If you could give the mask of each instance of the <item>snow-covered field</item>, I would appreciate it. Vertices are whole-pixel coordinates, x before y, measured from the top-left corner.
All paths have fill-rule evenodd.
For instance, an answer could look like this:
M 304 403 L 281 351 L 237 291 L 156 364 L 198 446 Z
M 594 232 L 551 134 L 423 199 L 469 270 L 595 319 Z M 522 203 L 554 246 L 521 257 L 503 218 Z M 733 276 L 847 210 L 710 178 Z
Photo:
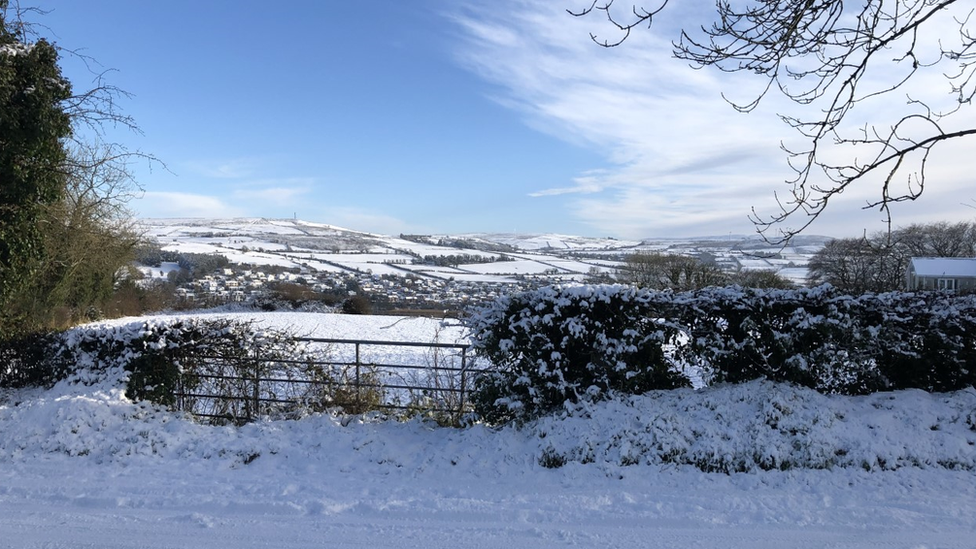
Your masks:
M 811 244 L 783 249 L 765 244 L 757 237 L 731 236 L 633 241 L 551 234 L 534 235 L 508 234 L 426 235 L 427 243 L 391 236 L 378 235 L 317 223 L 288 219 L 243 218 L 239 219 L 145 219 L 140 221 L 146 234 L 157 239 L 164 251 L 224 255 L 234 264 L 260 266 L 273 265 L 289 268 L 305 268 L 325 272 L 370 272 L 375 275 L 403 276 L 410 271 L 418 276 L 467 282 L 512 283 L 514 275 L 541 277 L 555 282 L 584 279 L 592 269 L 611 274 L 620 267 L 620 255 L 639 251 L 664 251 L 689 255 L 705 253 L 735 261 L 749 261 L 750 254 L 765 253 L 783 259 L 752 262 L 753 268 L 774 269 L 787 268 L 791 262 L 798 270 L 793 277 L 799 284 L 806 284 L 804 264 L 823 244 L 827 237 L 804 237 Z M 456 255 L 500 259 L 504 255 L 516 261 L 462 264 L 457 269 L 439 268 L 415 260 L 429 256 L 442 257 Z M 504 252 L 451 246 L 459 238 L 471 245 L 497 249 L 499 245 L 515 247 Z M 435 245 L 441 239 L 448 244 Z
M 149 317 L 128 317 L 106 321 L 101 325 L 112 326 L 140 323 L 147 318 L 163 322 L 188 316 L 201 319 L 217 318 L 243 322 L 253 322 L 260 327 L 281 330 L 300 337 L 305 337 L 383 341 L 437 343 L 467 343 L 466 330 L 457 319 L 438 319 L 423 317 L 408 317 L 392 315 L 360 315 L 296 312 L 258 312 L 242 310 L 235 312 L 195 312 L 191 314 L 162 314 Z M 228 307 L 226 311 L 233 311 L 234 307 Z
M 805 390 L 763 382 L 727 387 L 659 393 L 567 412 L 567 417 L 545 419 L 521 428 L 443 428 L 419 421 L 400 423 L 371 418 L 315 416 L 296 421 L 254 423 L 241 428 L 208 427 L 125 398 L 116 373 L 89 387 L 62 383 L 51 389 L 0 392 L 0 547 L 67 548 L 421 547 L 425 548 L 500 547 L 511 549 L 544 547 L 857 548 L 974 548 L 976 537 L 976 390 L 940 396 L 914 391 L 855 398 L 828 397 Z M 740 463 L 744 472 L 706 473 L 691 465 L 694 461 Z M 375 332 L 389 336 L 391 329 L 348 318 L 355 337 Z M 791 461 L 791 469 L 763 471 L 754 464 Z M 433 322 L 408 336 L 434 339 Z M 557 456 L 565 463 L 556 469 L 543 467 L 544 456 Z M 271 316 L 274 324 L 301 326 L 304 320 Z M 318 317 L 317 328 L 340 328 Z M 818 463 L 827 468 L 807 469 L 802 465 Z

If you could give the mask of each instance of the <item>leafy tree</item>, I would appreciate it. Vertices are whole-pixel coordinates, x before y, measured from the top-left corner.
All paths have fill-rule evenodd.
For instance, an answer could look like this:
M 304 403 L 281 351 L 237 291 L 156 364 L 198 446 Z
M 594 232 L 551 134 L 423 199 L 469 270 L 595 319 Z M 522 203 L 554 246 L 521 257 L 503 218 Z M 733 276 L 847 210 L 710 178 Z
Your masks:
M 356 314 L 367 315 L 372 314 L 372 304 L 368 298 L 360 294 L 359 294 L 348 297 L 342 304 L 341 309 L 344 314 Z
M 167 281 L 170 283 L 178 286 L 192 282 L 194 279 L 191 271 L 181 266 L 179 269 L 175 269 L 167 273 Z
M 151 267 L 160 267 L 164 260 L 164 254 L 158 242 L 154 240 L 147 240 L 140 243 L 135 250 L 136 261 L 143 265 Z
M 741 2 L 716 1 L 714 21 L 682 31 L 673 44 L 673 55 L 698 67 L 713 67 L 725 72 L 746 72 L 766 81 L 762 91 L 741 101 L 730 100 L 737 111 L 750 112 L 772 91 L 797 104 L 796 113 L 780 114 L 784 122 L 799 134 L 803 146 L 786 149 L 793 170 L 788 197 L 778 197 L 781 211 L 769 217 L 752 217 L 767 239 L 772 226 L 779 228 L 776 240 L 783 241 L 799 233 L 819 216 L 833 198 L 855 184 L 865 183 L 878 186 L 877 196 L 864 207 L 878 209 L 891 221 L 890 204 L 917 199 L 925 189 L 927 164 L 934 150 L 976 133 L 967 111 L 976 92 L 976 33 L 971 2 L 955 0 L 873 0 L 846 3 L 842 0 L 745 0 Z M 651 24 L 668 6 L 670 0 L 653 0 L 653 7 L 618 6 L 614 0 L 593 0 L 573 15 L 604 14 L 615 34 L 610 39 L 591 34 L 592 40 L 609 48 L 623 43 L 635 27 Z M 854 114 L 878 106 L 886 117 L 865 123 Z M 925 78 L 944 78 L 944 87 L 921 82 Z M 798 228 L 782 228 L 788 220 Z
M 224 256 L 216 253 L 205 254 L 197 253 L 181 253 L 176 256 L 176 260 L 180 267 L 191 272 L 197 277 L 208 275 L 226 267 L 230 264 L 229 260 Z

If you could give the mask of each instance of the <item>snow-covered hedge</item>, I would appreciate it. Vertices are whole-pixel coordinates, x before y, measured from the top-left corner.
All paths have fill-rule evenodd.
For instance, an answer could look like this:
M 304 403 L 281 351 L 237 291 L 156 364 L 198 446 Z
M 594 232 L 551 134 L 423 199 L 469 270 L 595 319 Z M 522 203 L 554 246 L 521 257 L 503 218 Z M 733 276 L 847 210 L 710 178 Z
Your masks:
M 653 391 L 644 395 L 621 397 L 598 403 L 577 403 L 555 415 L 530 422 L 525 428 L 539 443 L 537 459 L 544 466 L 557 467 L 572 463 L 592 463 L 604 466 L 655 465 L 691 466 L 704 471 L 725 473 L 766 470 L 856 468 L 869 471 L 894 470 L 908 467 L 976 470 L 976 389 L 936 394 L 915 390 L 877 393 L 863 396 L 826 395 L 796 385 L 759 381 L 694 390 Z
M 656 389 L 667 389 L 690 385 L 688 378 L 678 371 L 665 347 L 674 344 L 680 333 L 675 325 L 662 319 L 663 315 L 653 313 L 658 295 L 626 286 L 603 286 L 547 287 L 501 299 L 471 319 L 474 349 L 497 367 L 478 379 L 474 396 L 476 412 L 486 421 L 496 423 L 535 417 L 562 407 L 564 403 L 602 399 L 615 393 L 637 394 Z
M 182 410 L 221 421 L 246 422 L 262 416 L 292 417 L 341 405 L 335 398 L 344 389 L 316 358 L 323 358 L 288 333 L 279 330 L 258 328 L 253 322 L 189 317 L 184 319 L 148 320 L 127 324 L 81 326 L 56 335 L 39 337 L 29 347 L 31 354 L 20 353 L 16 362 L 8 362 L 8 387 L 36 384 L 50 385 L 60 380 L 81 385 L 105 385 L 106 390 L 123 387 L 128 398 Z M 268 382 L 268 378 L 322 382 L 289 384 Z
M 789 384 L 755 381 L 696 390 L 678 389 L 614 398 L 597 403 L 581 402 L 558 413 L 517 426 L 440 430 L 427 421 L 383 421 L 369 414 L 351 420 L 324 412 L 298 421 L 257 421 L 239 428 L 203 426 L 157 406 L 127 399 L 120 388 L 61 382 L 49 390 L 29 389 L 0 393 L 0 468 L 60 455 L 127 466 L 155 466 L 166 459 L 190 467 L 200 460 L 219 461 L 232 468 L 253 462 L 264 471 L 316 461 L 338 471 L 369 469 L 379 478 L 400 470 L 414 475 L 432 471 L 470 470 L 476 479 L 492 473 L 524 473 L 539 465 L 553 467 L 586 464 L 611 476 L 658 474 L 662 468 L 691 467 L 710 472 L 837 468 L 875 471 L 915 468 L 976 471 L 976 389 L 941 394 L 912 390 L 853 397 L 823 394 Z
M 976 297 L 936 293 L 894 293 L 845 296 L 829 286 L 795 290 L 712 288 L 682 293 L 661 292 L 613 285 L 597 286 L 548 287 L 504 298 L 475 315 L 471 321 L 475 349 L 494 363 L 497 369 L 481 378 L 475 397 L 477 411 L 489 422 L 529 419 L 582 400 L 598 400 L 613 392 L 632 394 L 684 385 L 682 372 L 697 371 L 706 383 L 740 383 L 760 378 L 797 384 L 826 393 L 863 394 L 884 390 L 917 388 L 932 391 L 950 391 L 976 385 Z
M 826 285 L 818 288 L 794 290 L 770 290 L 731 288 L 711 288 L 674 296 L 672 310 L 674 321 L 684 327 L 692 337 L 680 351 L 689 362 L 699 365 L 713 382 L 742 382 L 759 378 L 795 383 L 827 393 L 866 394 L 877 391 L 915 388 L 930 391 L 952 391 L 976 384 L 976 297 L 933 292 L 868 294 L 855 297 L 845 295 Z
M 249 420 L 259 415 L 253 379 L 274 373 L 289 374 L 278 370 L 292 368 L 293 364 L 278 361 L 295 361 L 303 371 L 302 361 L 310 358 L 305 347 L 288 334 L 277 330 L 259 329 L 251 322 L 189 317 L 185 319 L 161 321 L 149 320 L 136 324 L 109 326 L 93 325 L 68 331 L 64 334 L 59 352 L 63 361 L 79 364 L 75 376 L 98 376 L 98 372 L 111 368 L 123 368 L 127 373 L 127 396 L 135 400 L 145 400 L 172 407 L 177 404 L 176 391 L 214 393 L 229 397 L 219 411 L 223 415 L 242 420 Z M 194 402 L 189 403 L 184 400 L 181 404 L 184 409 L 193 408 Z M 268 398 L 258 390 L 257 397 Z

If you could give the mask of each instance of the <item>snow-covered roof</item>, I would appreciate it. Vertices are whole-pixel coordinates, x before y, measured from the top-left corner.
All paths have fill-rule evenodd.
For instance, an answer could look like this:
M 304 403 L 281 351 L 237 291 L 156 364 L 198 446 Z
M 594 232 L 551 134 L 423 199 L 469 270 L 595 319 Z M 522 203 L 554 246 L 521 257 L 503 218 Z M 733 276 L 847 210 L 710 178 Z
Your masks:
M 911 263 L 911 267 L 916 276 L 939 277 L 976 277 L 976 258 L 912 258 Z

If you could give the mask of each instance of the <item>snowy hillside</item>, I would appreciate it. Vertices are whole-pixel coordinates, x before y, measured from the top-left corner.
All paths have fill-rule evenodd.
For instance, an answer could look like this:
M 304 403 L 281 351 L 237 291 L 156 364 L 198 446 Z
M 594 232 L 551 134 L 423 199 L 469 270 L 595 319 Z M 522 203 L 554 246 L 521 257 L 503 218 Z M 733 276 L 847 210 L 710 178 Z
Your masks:
M 595 273 L 612 273 L 619 264 L 619 256 L 637 251 L 662 251 L 692 255 L 707 254 L 722 262 L 748 269 L 780 270 L 792 269 L 784 274 L 802 283 L 805 278 L 805 263 L 826 239 L 822 237 L 804 237 L 793 246 L 783 249 L 766 245 L 756 236 L 705 237 L 698 239 L 654 239 L 635 241 L 550 234 L 492 234 L 384 236 L 301 220 L 246 218 L 242 219 L 147 219 L 141 221 L 147 235 L 153 237 L 168 251 L 223 254 L 234 263 L 249 265 L 277 265 L 288 268 L 305 268 L 322 272 L 371 273 L 377 275 L 407 275 L 464 281 L 505 283 L 517 276 L 549 277 L 552 281 L 581 280 Z M 467 259 L 454 267 L 433 267 L 420 259 L 451 256 Z M 774 259 L 756 259 L 758 255 Z
M 352 418 L 317 415 L 297 421 L 260 422 L 240 427 L 209 427 L 125 397 L 118 370 L 87 386 L 62 382 L 51 389 L 6 391 L 0 400 L 0 547 L 421 547 L 425 548 L 504 547 L 511 549 L 545 547 L 858 548 L 972 548 L 976 526 L 976 390 L 941 395 L 912 391 L 853 398 L 824 396 L 808 390 L 762 382 L 692 391 L 659 392 L 572 410 L 516 428 L 443 428 L 419 421 L 395 422 L 372 416 Z M 390 336 L 392 328 L 365 317 L 346 317 L 343 327 L 324 317 L 298 314 L 266 317 L 269 325 Z M 402 327 L 402 337 L 431 339 L 438 336 L 436 322 Z

